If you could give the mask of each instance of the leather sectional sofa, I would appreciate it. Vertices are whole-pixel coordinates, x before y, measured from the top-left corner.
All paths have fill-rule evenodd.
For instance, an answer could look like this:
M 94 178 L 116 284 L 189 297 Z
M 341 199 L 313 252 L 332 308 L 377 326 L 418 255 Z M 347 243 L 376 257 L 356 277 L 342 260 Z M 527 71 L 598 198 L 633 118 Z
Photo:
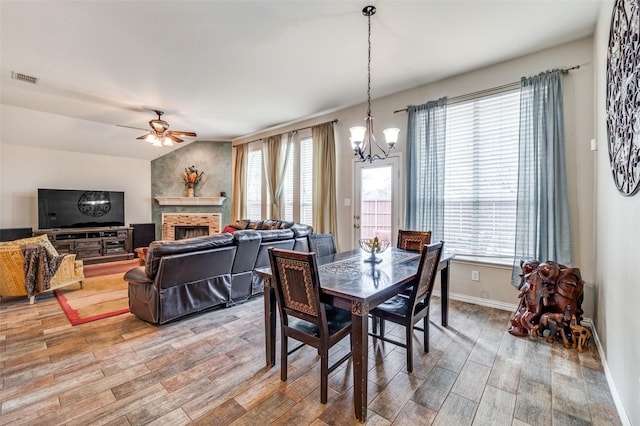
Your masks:
M 253 272 L 255 268 L 269 266 L 267 247 L 275 247 L 309 252 L 308 237 L 313 231 L 310 226 L 290 222 L 268 221 L 239 221 L 225 228 L 226 232 L 220 234 L 174 241 L 153 241 L 147 251 L 146 264 L 128 271 L 123 278 L 129 283 L 129 304 L 131 312 L 143 320 L 153 323 L 162 324 L 189 314 L 217 306 L 230 306 L 262 293 L 264 289 L 262 279 Z

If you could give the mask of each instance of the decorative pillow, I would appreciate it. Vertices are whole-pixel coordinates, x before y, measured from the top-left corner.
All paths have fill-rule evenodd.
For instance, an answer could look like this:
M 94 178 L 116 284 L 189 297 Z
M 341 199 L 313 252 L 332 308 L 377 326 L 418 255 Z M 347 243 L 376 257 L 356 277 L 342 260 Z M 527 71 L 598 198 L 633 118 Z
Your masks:
M 262 224 L 260 228 L 260 229 L 265 230 L 279 229 L 280 225 L 281 222 L 276 220 L 264 220 Z
M 237 220 L 233 223 L 229 225 L 237 230 L 241 230 L 246 229 L 248 224 L 249 224 L 249 220 L 245 220 L 247 219 L 243 220 Z
M 246 229 L 250 229 L 257 230 L 262 229 L 261 226 L 263 222 L 261 221 L 250 221 L 247 226 Z
M 48 238 L 47 234 L 41 234 L 41 235 L 5 242 L 0 242 L 0 246 L 19 245 L 23 250 L 26 246 L 36 244 L 44 246 L 47 251 L 53 256 L 59 256 L 58 252 Z
M 222 233 L 228 233 L 226 232 L 232 233 L 242 229 L 245 229 L 243 228 L 237 228 L 231 225 L 226 225 L 222 231 Z

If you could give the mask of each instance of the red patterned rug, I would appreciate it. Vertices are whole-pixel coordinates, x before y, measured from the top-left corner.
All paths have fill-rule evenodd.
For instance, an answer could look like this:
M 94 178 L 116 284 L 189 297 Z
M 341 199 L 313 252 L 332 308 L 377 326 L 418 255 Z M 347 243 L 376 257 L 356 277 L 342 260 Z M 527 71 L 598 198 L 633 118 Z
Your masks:
M 83 270 L 85 277 L 83 288 L 78 290 L 76 285 L 54 290 L 54 293 L 71 324 L 76 325 L 130 312 L 128 305 L 128 284 L 123 278 L 125 272 L 139 265 L 139 260 L 131 260 L 91 265 L 86 265 Z

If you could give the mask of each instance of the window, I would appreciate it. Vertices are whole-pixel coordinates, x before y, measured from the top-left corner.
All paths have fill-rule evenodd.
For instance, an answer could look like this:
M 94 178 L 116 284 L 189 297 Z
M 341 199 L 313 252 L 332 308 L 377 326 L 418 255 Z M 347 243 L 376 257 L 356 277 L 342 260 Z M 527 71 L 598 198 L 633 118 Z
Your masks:
M 282 208 L 282 220 L 295 221 L 306 224 L 312 224 L 312 188 L 313 144 L 311 136 L 301 136 L 299 140 L 291 147 L 285 171 Z M 264 181 L 262 152 L 261 148 L 257 147 L 249 152 L 248 160 L 247 187 L 247 213 L 249 218 L 264 218 L 263 212 L 268 212 L 266 205 L 267 201 L 262 195 L 262 188 L 266 188 L 266 182 Z
M 447 109 L 446 125 L 444 235 L 448 250 L 457 254 L 483 257 L 512 258 L 514 254 L 518 163 L 519 104 L 519 89 L 449 105 Z
M 310 137 L 300 140 L 300 173 L 299 177 L 300 183 L 300 214 L 298 220 L 301 223 L 307 224 L 311 225 L 313 216 L 312 211 L 313 161 L 313 142 Z
M 289 158 L 285 172 L 285 178 L 283 194 L 284 220 L 290 220 L 302 223 L 311 224 L 312 214 L 311 206 L 312 202 L 311 196 L 313 180 L 312 176 L 313 158 L 313 140 L 309 137 L 302 138 L 290 148 L 289 154 Z
M 254 148 L 250 147 L 249 151 L 247 169 L 247 189 L 246 193 L 247 203 L 247 208 L 246 210 L 248 219 L 259 219 L 263 217 L 262 212 L 262 181 L 263 177 L 262 166 L 262 152 L 261 148 Z
M 297 144 L 295 144 L 289 148 L 289 155 L 285 170 L 283 194 L 283 219 L 291 221 L 294 217 L 294 208 L 295 196 L 294 196 L 296 188 L 294 177 L 298 173 L 294 173 L 298 167 Z

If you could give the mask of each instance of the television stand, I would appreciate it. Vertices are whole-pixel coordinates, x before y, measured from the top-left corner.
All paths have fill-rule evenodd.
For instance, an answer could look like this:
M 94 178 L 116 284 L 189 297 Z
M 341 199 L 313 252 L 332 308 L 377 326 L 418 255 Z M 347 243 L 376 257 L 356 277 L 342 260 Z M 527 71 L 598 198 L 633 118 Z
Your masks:
M 37 235 L 46 234 L 59 254 L 75 254 L 77 260 L 81 260 L 86 264 L 100 263 L 133 259 L 134 257 L 132 241 L 132 227 L 97 227 L 93 228 L 75 228 L 38 230 L 33 234 Z

